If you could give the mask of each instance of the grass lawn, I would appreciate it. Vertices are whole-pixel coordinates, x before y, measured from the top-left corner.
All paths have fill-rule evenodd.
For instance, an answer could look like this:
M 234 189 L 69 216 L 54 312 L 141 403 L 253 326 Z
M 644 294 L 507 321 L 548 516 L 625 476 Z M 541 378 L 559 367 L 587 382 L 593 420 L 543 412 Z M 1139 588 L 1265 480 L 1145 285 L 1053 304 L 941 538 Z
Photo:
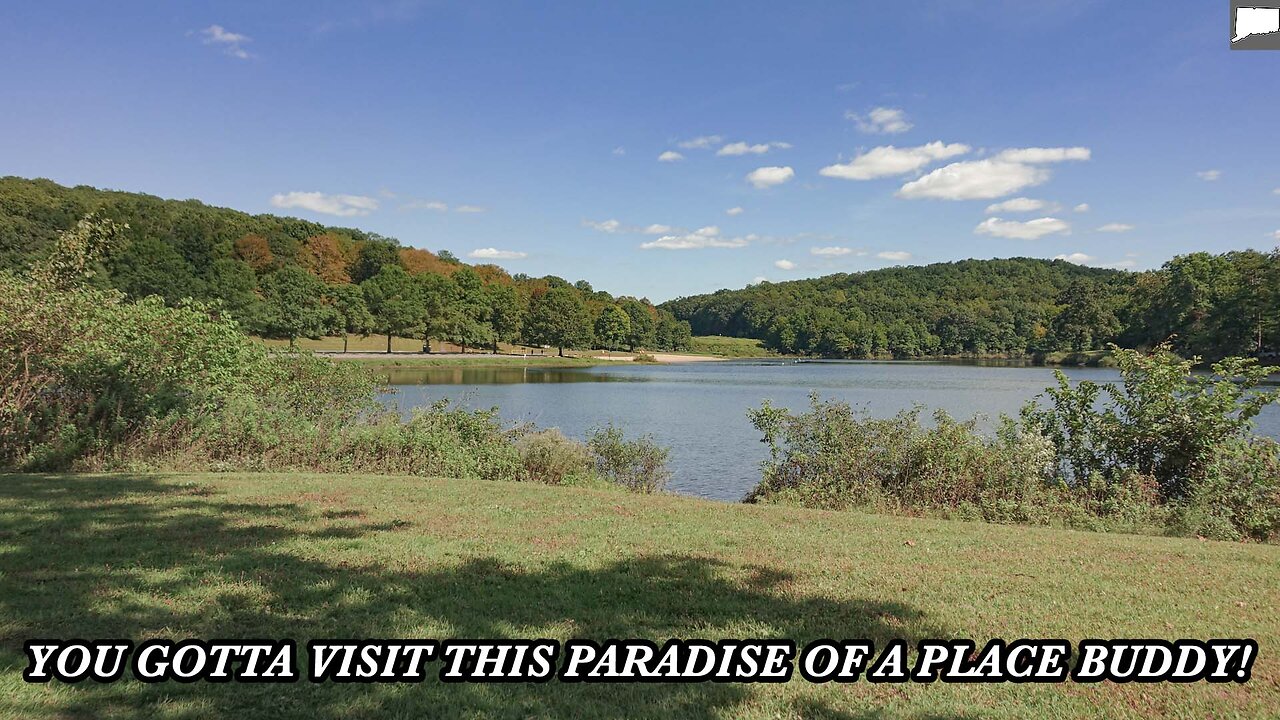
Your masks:
M 695 336 L 691 338 L 689 353 L 715 355 L 732 358 L 779 357 L 777 353 L 765 348 L 760 340 L 723 336 Z
M 1280 707 L 1280 547 L 1102 534 L 714 503 L 676 497 L 642 497 L 607 491 L 414 478 L 231 474 L 0 477 L 0 716 L 17 718 L 204 717 L 340 718 L 395 717 L 753 718 L 1038 717 L 1276 717 Z M 443 685 L 433 678 L 420 685 L 111 684 L 24 685 L 21 643 L 25 638 L 146 638 L 167 636 L 307 638 L 576 637 L 707 637 L 874 638 L 971 637 L 981 645 L 987 638 L 1253 637 L 1261 646 L 1252 681 L 1244 685 L 811 685 L 797 678 L 786 685 L 652 684 Z

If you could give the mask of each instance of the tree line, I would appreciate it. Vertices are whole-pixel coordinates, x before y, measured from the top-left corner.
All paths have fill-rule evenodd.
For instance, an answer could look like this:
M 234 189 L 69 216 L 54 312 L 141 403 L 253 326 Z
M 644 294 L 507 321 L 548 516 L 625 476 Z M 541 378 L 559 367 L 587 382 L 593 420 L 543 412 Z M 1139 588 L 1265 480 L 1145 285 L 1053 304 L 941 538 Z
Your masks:
M 215 302 L 248 332 L 292 341 L 305 337 L 385 334 L 388 351 L 395 336 L 442 340 L 467 348 L 498 349 L 501 342 L 545 345 L 560 349 L 593 347 L 613 350 L 684 349 L 689 344 L 690 326 L 642 298 L 615 297 L 582 281 L 572 283 L 555 276 L 512 275 L 493 264 L 469 265 L 447 251 L 435 252 L 401 245 L 397 240 L 352 228 L 331 227 L 294 218 L 247 214 L 194 201 L 173 201 L 142 194 L 101 190 L 84 186 L 67 188 L 47 180 L 0 177 L 0 269 L 24 270 L 48 254 L 59 234 L 90 213 L 128 226 L 121 250 L 102 260 L 96 283 L 117 288 L 133 299 L 157 295 L 173 306 L 187 298 Z
M 1026 258 L 963 261 L 918 267 L 901 267 L 778 283 L 764 282 L 741 289 L 680 298 L 661 305 L 680 319 L 690 322 L 694 333 L 756 338 L 782 353 L 847 358 L 977 355 L 1021 356 L 1062 351 L 1075 352 L 1102 348 L 1111 343 L 1135 349 L 1165 344 L 1183 355 L 1214 359 L 1229 356 L 1274 357 L 1280 349 L 1280 249 L 1266 253 L 1250 250 L 1220 254 L 1196 253 L 1175 258 L 1156 271 L 1132 272 L 1085 267 L 1066 262 Z

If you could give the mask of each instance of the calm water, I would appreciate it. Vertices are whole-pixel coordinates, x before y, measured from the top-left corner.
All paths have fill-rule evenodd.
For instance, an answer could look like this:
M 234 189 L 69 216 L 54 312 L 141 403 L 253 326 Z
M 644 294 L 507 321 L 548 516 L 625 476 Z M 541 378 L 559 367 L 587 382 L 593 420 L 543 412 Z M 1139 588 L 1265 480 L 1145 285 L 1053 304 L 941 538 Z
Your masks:
M 767 453 L 745 412 L 767 399 L 780 406 L 803 410 L 810 391 L 847 401 L 882 418 L 917 404 L 943 408 L 956 417 L 985 416 L 988 424 L 1002 413 L 1015 414 L 1024 403 L 1054 382 L 1051 368 L 946 363 L 878 362 L 801 363 L 744 361 L 666 365 L 612 365 L 587 368 L 432 368 L 399 370 L 390 378 L 398 391 L 387 399 L 405 410 L 444 397 L 474 408 L 498 407 L 504 419 L 560 428 L 567 435 L 581 439 L 589 429 L 612 422 L 632 434 L 649 433 L 671 449 L 672 490 L 721 500 L 738 500 L 759 481 L 759 463 Z M 1260 433 L 1280 438 L 1280 411 L 1273 405 L 1256 421 Z M 1075 380 L 1113 381 L 1119 377 L 1115 370 L 1078 368 L 1065 371 Z

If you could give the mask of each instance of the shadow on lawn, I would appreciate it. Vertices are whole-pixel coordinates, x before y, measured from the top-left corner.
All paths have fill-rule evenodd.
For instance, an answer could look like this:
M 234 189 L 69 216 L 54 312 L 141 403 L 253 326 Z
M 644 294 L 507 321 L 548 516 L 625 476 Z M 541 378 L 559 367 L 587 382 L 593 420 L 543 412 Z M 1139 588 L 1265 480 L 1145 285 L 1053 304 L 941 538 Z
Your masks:
M 26 638 L 258 637 L 306 639 L 314 637 L 368 638 L 424 636 L 424 627 L 446 625 L 456 637 L 489 638 L 518 637 L 552 626 L 580 638 L 719 636 L 748 626 L 756 636 L 792 638 L 802 643 L 820 637 L 873 638 L 879 647 L 892 637 L 945 636 L 908 605 L 811 596 L 778 569 L 733 567 L 712 559 L 674 554 L 626 558 L 598 568 L 560 562 L 529 569 L 506 566 L 491 557 L 475 557 L 448 568 L 407 571 L 372 562 L 352 567 L 326 558 L 323 544 L 361 542 L 380 533 L 407 531 L 401 524 L 370 524 L 354 511 L 322 512 L 290 503 L 261 504 L 226 502 L 207 488 L 141 477 L 0 477 L 0 664 L 14 674 L 27 663 L 20 647 Z M 95 717 L 138 712 L 176 717 L 303 717 L 311 719 L 397 715 L 409 717 L 733 717 L 757 701 L 752 686 L 727 684 L 497 685 L 444 685 L 432 679 L 421 685 L 297 685 L 82 683 L 40 696 L 39 706 L 60 717 Z M 795 717 L 851 717 L 807 696 L 779 710 Z M 298 552 L 297 540 L 315 540 L 316 552 Z

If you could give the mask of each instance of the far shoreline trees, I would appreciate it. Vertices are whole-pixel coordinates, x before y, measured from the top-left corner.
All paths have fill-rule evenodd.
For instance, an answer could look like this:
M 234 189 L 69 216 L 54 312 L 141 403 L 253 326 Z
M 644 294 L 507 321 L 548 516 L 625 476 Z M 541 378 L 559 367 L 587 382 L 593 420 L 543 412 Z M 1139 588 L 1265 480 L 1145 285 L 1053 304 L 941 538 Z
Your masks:
M 349 336 L 385 335 L 388 353 L 396 337 L 420 338 L 427 352 L 432 340 L 454 343 L 465 351 L 484 348 L 497 353 L 504 344 L 550 345 L 563 350 L 596 347 L 594 332 L 599 317 L 608 310 L 609 345 L 655 350 L 687 348 L 689 328 L 643 299 L 617 298 L 582 281 L 571 283 L 554 275 L 541 278 L 510 274 L 496 265 L 468 265 L 452 253 L 403 246 L 397 240 L 352 228 L 331 227 L 295 218 L 248 214 L 191 201 L 165 200 L 144 194 L 64 187 L 50 181 L 0 177 L 0 268 L 22 272 L 49 255 L 58 236 L 92 211 L 124 228 L 120 248 L 102 261 L 96 284 L 118 289 L 134 300 L 156 295 L 174 307 L 188 299 L 215 303 L 215 312 L 237 321 L 243 331 L 295 343 L 300 338 L 342 336 L 345 351 Z M 615 336 L 619 306 L 631 322 L 642 316 L 671 329 L 665 333 L 649 333 L 644 324 L 624 340 Z M 549 292 L 555 310 L 542 305 Z
M 1151 348 L 1165 344 L 1182 357 L 1201 356 L 1211 360 L 1233 355 L 1269 358 L 1280 356 L 1280 251 L 1265 253 L 1251 250 L 1214 254 L 1200 252 L 1175 258 L 1157 270 L 1133 273 L 1030 258 L 971 260 L 912 267 L 900 267 L 777 283 L 764 282 L 741 289 L 680 298 L 660 306 L 691 325 L 695 334 L 754 338 L 781 353 L 846 358 L 961 356 L 1023 357 L 1050 353 L 1100 350 L 1111 343 L 1130 348 Z
M 521 343 L 568 349 L 602 347 L 635 351 L 685 349 L 692 333 L 759 339 L 770 349 L 786 354 L 855 358 L 913 358 L 946 355 L 1018 357 L 1097 350 L 1112 342 L 1122 347 L 1149 348 L 1165 343 L 1178 354 L 1216 359 L 1227 356 L 1280 357 L 1280 252 L 1193 253 L 1175 258 L 1157 270 L 1134 273 L 1039 259 L 969 260 L 757 285 L 678 299 L 656 307 L 644 298 L 616 297 L 581 280 L 511 274 L 496 265 L 468 265 L 449 252 L 413 248 L 374 233 L 272 215 L 252 215 L 199 203 L 11 177 L 0 178 L 0 269 L 23 271 L 48 254 L 57 235 L 91 212 L 127 227 L 122 249 L 102 261 L 95 283 L 120 290 L 133 299 L 159 295 L 170 306 L 190 299 L 211 302 L 248 332 L 295 342 L 301 337 L 385 334 L 389 353 L 395 336 L 445 341 L 470 349 Z M 550 318 L 546 303 L 551 300 L 570 316 Z

